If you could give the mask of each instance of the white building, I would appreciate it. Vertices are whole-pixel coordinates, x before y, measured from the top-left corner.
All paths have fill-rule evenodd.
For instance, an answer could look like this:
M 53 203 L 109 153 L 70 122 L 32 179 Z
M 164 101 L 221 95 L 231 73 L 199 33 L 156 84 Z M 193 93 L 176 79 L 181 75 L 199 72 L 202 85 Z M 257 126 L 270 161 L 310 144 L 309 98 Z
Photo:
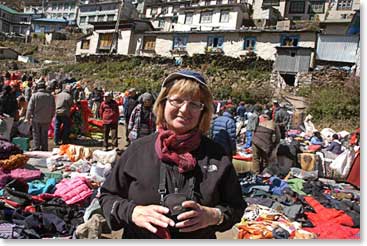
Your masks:
M 201 30 L 205 31 L 210 30 L 233 30 L 238 29 L 243 25 L 244 21 L 249 19 L 249 4 L 239 0 L 211 0 L 207 1 L 203 0 L 185 1 L 168 1 L 164 3 L 157 3 L 148 5 L 145 14 L 145 18 L 151 21 L 155 28 L 164 31 L 180 31 Z
M 121 4 L 121 1 L 115 0 L 110 1 L 89 3 L 79 5 L 79 14 L 77 20 L 77 24 L 84 32 L 88 29 L 93 29 L 93 23 L 100 22 L 106 22 L 117 21 L 119 8 Z M 120 13 L 120 19 L 127 19 L 131 18 L 133 19 L 137 17 L 138 13 L 133 5 L 128 1 L 124 1 L 123 8 Z
M 249 52 L 253 52 L 260 57 L 266 60 L 275 60 L 276 46 L 289 46 L 296 47 L 315 48 L 317 36 L 317 31 L 298 31 L 294 30 L 288 31 L 266 30 L 255 29 L 239 30 L 199 31 L 175 32 L 161 32 L 157 31 L 147 32 L 144 35 L 142 48 L 136 51 L 136 55 L 159 55 L 167 57 L 172 57 L 184 55 L 202 54 L 207 53 L 218 52 L 227 56 L 238 57 L 243 57 Z
M 45 8 L 45 14 L 47 18 L 54 19 L 64 18 L 65 19 L 72 23 L 75 23 L 78 11 L 79 0 L 49 0 L 47 1 L 47 5 Z
M 76 58 L 91 55 L 96 55 L 111 54 L 109 53 L 124 55 L 135 54 L 136 51 L 144 32 L 153 30 L 151 23 L 147 21 L 137 20 L 121 20 L 119 24 L 119 30 L 116 35 L 115 30 L 116 21 L 108 22 L 94 23 L 94 28 L 93 32 L 83 37 L 78 41 L 76 49 Z M 114 39 L 117 38 L 117 43 L 114 42 Z M 112 52 L 113 49 L 116 52 Z

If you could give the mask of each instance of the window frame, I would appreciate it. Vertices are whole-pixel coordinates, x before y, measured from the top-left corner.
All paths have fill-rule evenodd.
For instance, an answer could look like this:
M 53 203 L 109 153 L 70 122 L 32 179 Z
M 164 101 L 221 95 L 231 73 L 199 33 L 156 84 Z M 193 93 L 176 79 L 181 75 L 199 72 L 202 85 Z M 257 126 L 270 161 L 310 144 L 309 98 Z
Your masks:
M 202 11 L 200 14 L 200 23 L 206 24 L 211 23 L 212 23 L 213 11 Z M 209 20 L 204 22 L 203 20 L 203 17 L 211 17 L 207 19 Z
M 159 19 L 158 22 L 158 28 L 164 28 L 165 27 L 165 23 L 166 23 L 165 19 Z
M 308 14 L 323 14 L 325 11 L 325 1 L 310 1 L 308 7 Z M 311 8 L 313 4 L 322 5 L 322 10 L 316 11 L 312 10 Z
M 353 0 L 337 0 L 337 11 L 339 11 L 352 10 L 353 6 Z M 349 3 L 350 1 L 350 5 L 349 7 Z
M 221 10 L 220 13 L 220 18 L 219 22 L 222 23 L 229 23 L 230 15 L 230 11 L 228 10 Z M 223 20 L 223 13 L 226 12 L 227 12 L 227 20 Z
M 247 36 L 243 38 L 243 50 L 251 51 L 255 51 L 256 50 L 256 46 L 257 40 L 256 36 Z M 254 44 L 250 46 L 247 45 L 247 41 L 254 42 Z
M 90 46 L 90 40 L 88 39 L 84 39 L 86 40 L 82 40 L 81 44 L 80 49 L 85 50 L 89 50 Z M 87 47 L 83 47 L 86 45 L 87 45 Z
M 81 16 L 79 22 L 79 24 L 86 24 L 87 22 L 87 16 Z
M 280 39 L 280 46 L 283 47 L 298 47 L 300 40 L 300 35 L 294 34 L 281 34 Z M 294 40 L 292 41 L 293 43 L 295 39 L 296 41 L 297 39 L 296 45 L 288 46 L 290 45 L 283 44 L 285 39 L 287 38 Z
M 110 33 L 99 33 L 98 42 L 98 50 L 110 50 L 112 46 L 113 40 L 113 34 L 112 32 Z
M 143 51 L 155 51 L 156 40 L 156 36 L 144 36 L 143 39 Z M 147 45 L 148 44 L 150 45 Z
M 207 47 L 209 48 L 213 48 L 211 49 L 215 50 L 219 48 L 223 50 L 224 44 L 224 36 L 213 35 L 209 35 L 207 38 Z M 214 48 L 215 39 L 217 39 L 217 46 L 215 47 Z M 209 45 L 210 41 L 211 39 L 212 41 L 211 40 L 212 45 Z M 219 44 L 221 40 L 221 45 L 218 45 L 218 42 Z
M 306 6 L 305 1 L 291 1 L 289 5 L 289 11 L 288 9 L 289 14 L 304 14 L 306 9 Z M 297 11 L 292 10 L 293 4 L 303 4 L 303 11 L 299 11 L 295 10 Z
M 189 12 L 185 14 L 185 17 L 184 24 L 192 24 L 193 23 L 193 19 L 194 13 L 190 12 Z M 187 16 L 190 15 L 191 15 L 191 19 L 190 23 L 188 22 L 187 21 Z
M 182 35 L 177 34 L 173 36 L 172 50 L 186 50 L 188 41 L 188 35 L 186 34 L 180 34 Z M 177 42 L 175 45 L 175 40 L 179 38 L 183 40 L 183 43 L 181 45 L 177 45 Z

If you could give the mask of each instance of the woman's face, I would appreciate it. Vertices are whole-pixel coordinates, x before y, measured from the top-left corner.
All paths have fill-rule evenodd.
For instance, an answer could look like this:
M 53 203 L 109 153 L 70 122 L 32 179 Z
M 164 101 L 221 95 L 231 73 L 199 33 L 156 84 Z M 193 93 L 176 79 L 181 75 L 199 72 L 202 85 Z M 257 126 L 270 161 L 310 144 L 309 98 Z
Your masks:
M 177 134 L 182 134 L 186 133 L 195 128 L 198 124 L 200 119 L 201 112 L 195 105 L 200 104 L 200 100 L 199 96 L 190 97 L 186 96 L 181 96 L 176 94 L 168 96 L 165 106 L 164 113 L 164 117 L 167 124 L 168 129 L 173 131 Z M 179 102 L 183 103 L 180 107 L 174 106 L 175 102 Z

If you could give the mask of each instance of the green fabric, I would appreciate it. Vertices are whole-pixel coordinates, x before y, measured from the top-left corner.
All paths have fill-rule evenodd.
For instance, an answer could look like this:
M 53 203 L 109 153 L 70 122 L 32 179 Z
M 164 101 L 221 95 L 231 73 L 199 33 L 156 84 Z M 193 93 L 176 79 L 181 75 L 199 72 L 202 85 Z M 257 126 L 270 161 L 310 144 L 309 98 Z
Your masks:
M 302 179 L 296 178 L 292 178 L 294 179 L 290 179 L 287 181 L 290 188 L 295 192 L 302 195 L 307 195 L 306 193 L 302 191 L 303 189 L 303 183 L 306 182 Z
M 54 178 L 56 181 L 56 183 L 60 182 L 63 177 L 62 176 L 61 172 L 43 172 L 44 176 L 44 179 L 41 181 L 45 182 L 48 180 L 46 179 Z

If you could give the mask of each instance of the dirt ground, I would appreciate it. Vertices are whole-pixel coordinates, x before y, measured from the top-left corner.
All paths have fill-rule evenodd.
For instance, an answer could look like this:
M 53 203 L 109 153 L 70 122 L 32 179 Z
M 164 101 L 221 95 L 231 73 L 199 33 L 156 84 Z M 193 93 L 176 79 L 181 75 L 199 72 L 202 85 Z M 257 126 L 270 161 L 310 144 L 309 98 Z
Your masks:
M 83 138 L 84 139 L 78 139 L 71 142 L 73 144 L 80 145 L 91 148 L 92 150 L 103 149 L 102 142 L 102 140 Z M 126 147 L 125 130 L 125 126 L 123 125 L 119 125 L 118 130 L 118 146 L 120 150 L 124 150 Z M 218 240 L 229 240 L 234 238 L 235 237 L 234 233 L 232 229 L 228 230 L 228 231 L 221 233 L 218 232 L 216 235 Z M 108 239 L 120 239 L 123 233 L 123 229 L 118 231 L 114 231 L 110 234 L 102 234 L 102 237 Z M 55 146 L 53 139 L 49 139 L 48 145 L 49 151 L 58 146 Z

